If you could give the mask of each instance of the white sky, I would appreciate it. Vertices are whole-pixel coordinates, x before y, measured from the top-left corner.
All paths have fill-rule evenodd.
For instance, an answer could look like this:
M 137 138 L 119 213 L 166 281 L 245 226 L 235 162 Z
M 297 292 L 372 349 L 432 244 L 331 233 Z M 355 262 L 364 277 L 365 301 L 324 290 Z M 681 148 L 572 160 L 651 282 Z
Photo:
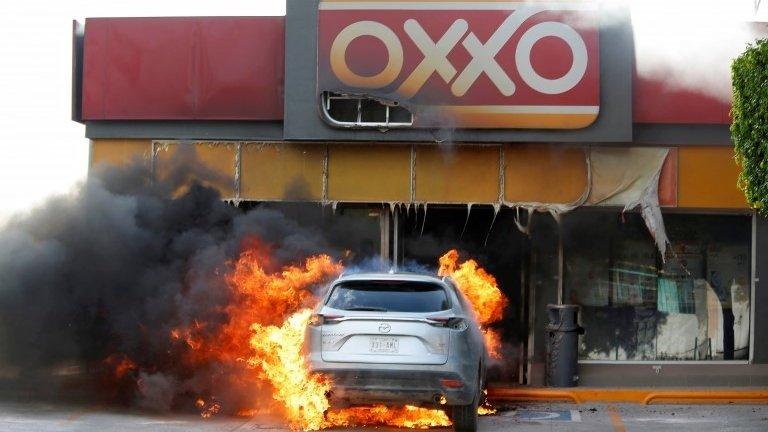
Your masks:
M 0 33 L 0 129 L 2 136 L 0 143 L 0 227 L 11 214 L 28 209 L 52 194 L 65 192 L 85 176 L 88 157 L 88 143 L 84 136 L 84 127 L 70 120 L 71 72 L 71 20 L 88 17 L 109 16 L 192 16 L 285 15 L 284 0 L 60 0 L 6 0 L 2 5 Z M 639 0 L 632 2 L 639 5 L 637 17 L 633 11 L 636 25 L 647 23 L 649 27 L 663 20 L 682 21 L 687 14 L 707 15 L 712 20 L 720 19 L 725 10 L 748 19 L 755 0 Z M 768 5 L 762 5 L 759 18 L 768 16 Z
M 285 15 L 285 0 L 57 0 L 6 0 L 0 10 L 0 131 L 0 227 L 11 214 L 28 209 L 52 194 L 66 192 L 86 174 L 89 147 L 83 126 L 70 120 L 71 93 L 71 31 L 73 18 L 82 21 L 86 17 L 113 16 L 214 16 Z

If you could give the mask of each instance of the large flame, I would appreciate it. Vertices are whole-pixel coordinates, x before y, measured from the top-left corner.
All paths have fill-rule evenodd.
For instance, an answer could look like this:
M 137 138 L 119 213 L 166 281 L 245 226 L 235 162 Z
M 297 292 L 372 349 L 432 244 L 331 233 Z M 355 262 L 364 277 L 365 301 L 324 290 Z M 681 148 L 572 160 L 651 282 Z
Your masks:
M 450 276 L 471 304 L 476 315 L 479 324 L 483 330 L 487 349 L 492 358 L 501 358 L 501 338 L 497 331 L 487 326 L 501 321 L 507 300 L 499 288 L 495 277 L 480 267 L 476 261 L 471 258 L 459 264 L 459 252 L 454 249 L 447 252 L 439 258 L 439 266 L 438 275 L 443 276 Z
M 191 326 L 172 329 L 168 336 L 184 354 L 181 361 L 188 367 L 206 367 L 212 364 L 229 365 L 229 375 L 219 376 L 230 386 L 239 388 L 247 394 L 268 391 L 274 401 L 272 405 L 263 400 L 249 402 L 249 406 L 224 407 L 217 395 L 195 395 L 194 404 L 205 418 L 222 411 L 251 415 L 260 412 L 280 412 L 292 429 L 315 430 L 338 426 L 381 425 L 414 428 L 449 426 L 451 422 L 444 411 L 410 406 L 395 408 L 380 406 L 331 409 L 327 395 L 333 384 L 328 377 L 311 373 L 303 350 L 306 328 L 311 315 L 311 307 L 318 301 L 313 291 L 342 272 L 344 266 L 325 254 L 308 258 L 300 265 L 290 265 L 276 269 L 270 258 L 269 247 L 252 239 L 247 249 L 231 264 L 231 270 L 225 277 L 232 299 L 221 312 L 227 319 L 212 332 L 208 323 L 195 320 Z M 471 303 L 485 332 L 491 354 L 498 353 L 499 335 L 485 326 L 501 320 L 505 300 L 493 277 L 471 260 L 458 264 L 458 252 L 450 251 L 440 259 L 440 275 L 451 275 Z M 108 361 L 116 376 L 122 377 L 138 367 L 125 356 L 113 356 Z
M 398 408 L 379 406 L 331 410 L 327 395 L 333 384 L 325 376 L 310 373 L 307 361 L 302 351 L 306 328 L 311 315 L 311 309 L 301 307 L 309 300 L 316 301 L 307 287 L 342 271 L 340 264 L 333 264 L 327 256 L 310 257 L 303 267 L 292 266 L 282 270 L 278 275 L 265 272 L 258 253 L 249 251 L 241 255 L 233 273 L 227 280 L 237 292 L 244 293 L 249 300 L 229 309 L 233 319 L 227 329 L 233 334 L 239 334 L 242 323 L 239 318 L 248 319 L 253 323 L 248 328 L 250 333 L 249 344 L 252 351 L 246 363 L 272 386 L 274 399 L 282 406 L 284 415 L 293 429 L 314 430 L 337 426 L 383 425 L 416 428 L 451 425 L 444 411 L 409 406 Z M 269 307 L 270 313 L 261 317 L 252 313 L 253 309 L 262 310 L 262 306 Z M 246 304 L 245 313 L 241 308 Z
M 256 323 L 251 326 L 253 334 L 250 340 L 250 345 L 254 352 L 248 363 L 262 371 L 264 375 L 274 387 L 273 397 L 283 405 L 287 416 L 293 426 L 308 430 L 315 430 L 329 426 L 323 415 L 330 407 L 326 394 L 332 385 L 323 375 L 310 374 L 306 360 L 301 351 L 307 326 L 311 313 L 311 309 L 304 309 L 290 316 L 282 326 L 266 326 Z
M 413 428 L 424 428 L 436 426 L 449 426 L 450 422 L 442 410 L 433 410 L 410 406 L 391 408 L 385 406 L 359 407 L 336 410 L 331 410 L 326 394 L 331 389 L 332 383 L 322 375 L 310 373 L 307 362 L 301 351 L 308 321 L 311 315 L 311 309 L 303 309 L 290 316 L 282 326 L 263 326 L 257 323 L 252 326 L 253 335 L 250 342 L 255 354 L 247 361 L 253 366 L 260 369 L 274 387 L 273 397 L 283 405 L 290 426 L 295 429 L 316 430 L 336 426 L 384 425 Z
M 184 347 L 183 362 L 192 367 L 204 367 L 211 364 L 229 365 L 228 373 L 218 377 L 240 393 L 253 394 L 250 406 L 223 406 L 214 395 L 200 395 L 194 403 L 205 418 L 223 410 L 248 415 L 280 408 L 292 424 L 309 429 L 316 429 L 320 426 L 312 420 L 327 407 L 323 385 L 328 385 L 322 377 L 309 375 L 300 352 L 310 308 L 317 300 L 312 291 L 340 274 L 343 269 L 343 265 L 325 254 L 308 257 L 301 265 L 288 265 L 273 271 L 268 270 L 272 266 L 269 247 L 251 239 L 246 250 L 232 264 L 232 269 L 225 277 L 232 299 L 222 312 L 228 319 L 215 333 L 205 331 L 208 324 L 196 321 L 189 328 L 174 328 L 168 337 Z M 265 389 L 273 396 L 278 406 L 269 406 L 269 401 L 256 400 L 258 394 L 263 394 Z
M 432 427 L 450 426 L 451 423 L 444 411 L 411 406 L 390 408 L 381 405 L 372 407 L 355 407 L 328 413 L 329 423 L 333 426 L 358 426 L 383 425 L 399 427 L 425 429 Z
M 253 334 L 249 342 L 254 354 L 248 361 L 250 365 L 261 369 L 274 388 L 273 397 L 283 405 L 290 425 L 294 429 L 314 430 L 336 426 L 386 425 L 399 427 L 422 428 L 451 425 L 450 421 L 444 411 L 410 406 L 391 408 L 383 406 L 359 407 L 337 410 L 332 410 L 326 395 L 333 385 L 325 376 L 310 373 L 307 362 L 301 351 L 304 341 L 306 327 L 311 314 L 310 309 L 303 309 L 288 317 L 282 325 L 265 326 L 257 323 L 250 328 Z M 458 264 L 458 252 L 453 249 L 440 258 L 440 275 L 450 275 L 471 303 L 482 326 L 501 321 L 505 299 L 498 287 L 495 278 L 471 260 Z M 487 327 L 484 331 L 490 355 L 499 356 L 500 336 Z M 254 272 L 257 279 L 264 276 L 257 262 L 252 261 L 242 266 Z M 229 280 L 251 282 L 246 272 Z M 496 411 L 486 407 L 480 407 L 480 414 L 489 414 Z M 252 260 L 254 256 L 244 255 L 240 260 Z

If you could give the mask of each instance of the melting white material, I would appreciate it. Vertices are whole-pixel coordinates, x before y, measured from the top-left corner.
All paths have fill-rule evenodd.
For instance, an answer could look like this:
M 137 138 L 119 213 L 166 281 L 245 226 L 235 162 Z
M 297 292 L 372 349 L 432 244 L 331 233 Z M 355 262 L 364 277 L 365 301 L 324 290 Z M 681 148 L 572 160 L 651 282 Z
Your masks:
M 470 202 L 471 203 L 467 203 L 467 213 L 465 221 L 465 223 L 461 232 L 460 239 L 462 239 L 465 233 L 468 223 L 471 211 L 471 207 L 475 204 Z
M 530 236 L 530 227 L 535 209 L 531 207 L 523 207 L 519 206 L 514 208 L 516 212 L 514 222 L 518 230 L 522 233 L 526 235 Z M 524 226 L 520 221 L 520 212 L 521 208 L 527 212 L 527 220 Z
M 493 203 L 492 206 L 494 210 L 494 214 L 483 244 L 484 248 L 486 246 L 488 241 L 496 219 L 500 211 L 502 203 L 501 205 L 500 201 L 499 203 Z

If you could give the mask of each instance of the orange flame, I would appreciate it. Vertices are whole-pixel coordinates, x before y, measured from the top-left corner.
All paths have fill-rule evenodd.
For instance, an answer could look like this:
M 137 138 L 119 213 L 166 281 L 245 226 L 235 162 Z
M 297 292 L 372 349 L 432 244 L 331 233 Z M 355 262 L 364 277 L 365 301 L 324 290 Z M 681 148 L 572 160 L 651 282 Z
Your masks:
M 399 427 L 420 428 L 451 425 L 444 411 L 408 406 L 397 408 L 390 408 L 385 406 L 359 407 L 337 410 L 331 410 L 326 394 L 331 389 L 332 383 L 324 376 L 310 373 L 307 362 L 301 351 L 304 341 L 306 327 L 311 315 L 311 309 L 304 309 L 290 316 L 282 326 L 263 326 L 255 323 L 252 327 L 253 335 L 250 342 L 255 354 L 247 361 L 250 365 L 261 368 L 274 389 L 273 397 L 283 405 L 289 424 L 293 429 L 316 430 L 336 426 L 386 425 Z
M 330 383 L 324 376 L 310 374 L 306 359 L 301 353 L 307 325 L 311 314 L 311 309 L 304 309 L 289 317 L 282 326 L 263 326 L 257 323 L 250 328 L 253 333 L 249 343 L 255 354 L 248 360 L 248 364 L 260 368 L 274 388 L 273 398 L 282 403 L 286 414 L 292 426 L 308 430 L 316 430 L 326 426 L 324 414 L 330 406 L 326 394 L 330 387 Z
M 231 264 L 232 270 L 224 276 L 231 293 L 231 299 L 222 312 L 227 318 L 225 323 L 211 333 L 207 322 L 195 320 L 190 326 L 170 329 L 169 337 L 183 353 L 182 360 L 188 368 L 207 367 L 212 363 L 228 365 L 226 370 L 235 372 L 220 377 L 237 394 L 250 394 L 256 399 L 258 390 L 270 386 L 268 373 L 274 373 L 274 366 L 260 364 L 253 358 L 268 356 L 258 354 L 250 343 L 259 328 L 267 329 L 285 322 L 287 327 L 292 321 L 285 321 L 290 315 L 315 303 L 312 289 L 338 275 L 342 270 L 342 265 L 326 255 L 312 256 L 300 265 L 289 265 L 275 271 L 267 270 L 271 264 L 268 248 L 255 241 L 249 241 L 249 247 Z M 222 404 L 211 395 L 201 398 L 194 402 L 203 417 L 210 417 L 223 409 Z M 260 406 L 259 413 L 271 409 L 252 399 L 245 406 L 227 406 L 227 411 L 244 415 L 256 412 L 254 406 Z M 302 344 L 297 342 L 297 350 Z
M 173 328 L 168 336 L 184 349 L 184 361 L 193 366 L 214 360 L 222 363 L 240 365 L 242 376 L 224 377 L 229 384 L 255 388 L 271 387 L 272 398 L 292 429 L 315 430 L 338 426 L 382 425 L 413 428 L 447 426 L 451 423 L 444 411 L 410 406 L 395 408 L 380 406 L 331 409 L 327 394 L 333 383 L 325 376 L 311 373 L 303 350 L 306 328 L 311 315 L 311 307 L 317 300 L 312 292 L 312 288 L 338 275 L 344 268 L 325 254 L 310 257 L 301 265 L 290 265 L 272 272 L 269 249 L 253 240 L 249 246 L 232 265 L 232 271 L 224 277 L 234 297 L 225 309 L 227 321 L 214 336 L 205 334 L 206 323 L 196 321 L 189 328 Z M 458 254 L 454 250 L 455 256 L 452 263 L 441 258 L 441 274 L 449 271 L 477 310 L 481 322 L 487 324 L 501 318 L 503 299 L 493 278 L 472 261 L 456 265 Z M 199 398 L 194 403 L 205 419 L 214 415 L 223 408 L 214 396 L 207 399 Z M 258 412 L 254 406 L 228 407 L 229 411 L 245 416 L 272 409 L 260 401 Z M 498 342 L 498 336 L 487 329 L 486 338 Z M 493 300 L 492 287 L 498 291 L 498 300 Z M 482 279 L 480 283 L 473 280 L 478 274 Z
M 253 248 L 244 251 L 233 265 L 233 271 L 226 276 L 227 284 L 233 292 L 233 300 L 225 309 L 228 320 L 213 339 L 203 335 L 207 323 L 196 321 L 189 328 L 171 330 L 171 339 L 182 340 L 190 349 L 185 359 L 192 365 L 204 363 L 212 359 L 225 363 L 242 363 L 251 356 L 250 341 L 252 334 L 251 325 L 255 323 L 269 325 L 281 323 L 291 314 L 303 307 L 309 307 L 315 300 L 311 288 L 339 274 L 343 269 L 342 265 L 326 255 L 319 255 L 308 258 L 302 266 L 290 265 L 273 274 L 267 271 L 263 265 L 270 262 L 267 251 L 256 242 L 251 241 Z M 258 376 L 251 379 L 258 381 Z
M 477 316 L 478 322 L 483 330 L 485 342 L 490 356 L 497 359 L 501 358 L 501 338 L 497 331 L 486 326 L 501 321 L 506 303 L 506 299 L 499 288 L 495 277 L 480 267 L 476 261 L 471 259 L 459 264 L 459 253 L 455 249 L 449 251 L 439 258 L 439 266 L 438 275 L 443 276 L 450 276 L 456 283 L 458 287 L 471 304 Z
M 122 354 L 112 354 L 104 360 L 105 365 L 112 370 L 114 376 L 118 381 L 127 375 L 130 371 L 138 369 L 138 365 L 128 357 Z
M 496 408 L 484 406 L 480 406 L 479 408 L 478 406 L 478 415 L 483 416 L 495 415 L 498 412 Z
M 326 395 L 332 384 L 325 376 L 310 373 L 307 362 L 302 352 L 307 324 L 311 314 L 311 309 L 303 309 L 291 315 L 281 326 L 266 326 L 256 323 L 251 326 L 252 336 L 249 343 L 255 354 L 248 359 L 249 366 L 260 369 L 273 387 L 273 398 L 282 404 L 286 416 L 291 427 L 295 429 L 314 430 L 335 426 L 368 425 L 383 425 L 409 427 L 422 427 L 451 425 L 443 411 L 411 407 L 392 409 L 382 406 L 353 408 L 341 410 L 329 410 L 330 405 Z
M 327 417 L 331 426 L 366 426 L 383 425 L 397 427 L 424 429 L 434 427 L 450 426 L 452 424 L 443 410 L 429 409 L 407 405 L 403 407 L 388 407 L 379 405 L 371 407 L 355 407 L 327 413 Z
M 209 418 L 220 412 L 221 408 L 221 404 L 217 402 L 213 401 L 208 403 L 201 399 L 196 400 L 196 405 L 201 411 L 201 417 L 205 418 Z
M 477 315 L 478 320 L 481 325 L 485 325 L 497 322 L 502 319 L 503 311 L 506 301 L 494 277 L 481 268 L 475 260 L 470 259 L 458 265 L 459 253 L 455 250 L 450 250 L 439 259 L 440 268 L 438 272 L 439 276 L 449 276 L 455 281 L 459 288 L 471 303 Z
M 483 329 L 483 335 L 487 350 L 490 357 L 494 359 L 502 359 L 501 346 L 501 338 L 498 332 L 492 329 Z

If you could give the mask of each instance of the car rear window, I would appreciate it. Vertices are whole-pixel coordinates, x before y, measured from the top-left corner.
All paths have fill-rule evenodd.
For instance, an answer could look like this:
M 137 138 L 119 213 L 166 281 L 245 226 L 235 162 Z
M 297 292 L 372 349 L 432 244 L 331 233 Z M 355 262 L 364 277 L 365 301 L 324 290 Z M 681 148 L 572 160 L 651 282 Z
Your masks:
M 435 312 L 450 309 L 450 305 L 445 290 L 440 285 L 426 282 L 394 281 L 358 281 L 353 282 L 345 282 L 335 286 L 326 305 L 336 309 L 347 310 L 393 312 L 407 312 L 420 313 Z

